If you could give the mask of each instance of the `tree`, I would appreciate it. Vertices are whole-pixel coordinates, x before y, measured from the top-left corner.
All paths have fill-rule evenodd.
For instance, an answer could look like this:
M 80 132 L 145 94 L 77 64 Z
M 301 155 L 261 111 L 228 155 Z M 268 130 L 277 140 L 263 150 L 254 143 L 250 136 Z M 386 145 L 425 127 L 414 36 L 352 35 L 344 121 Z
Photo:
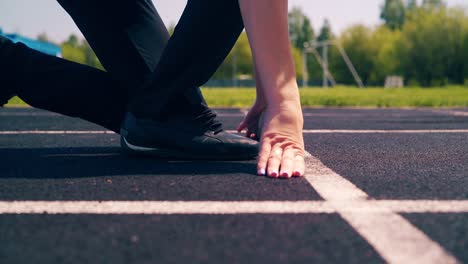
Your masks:
M 94 52 L 87 41 L 86 40 L 82 40 L 81 44 L 79 45 L 79 49 L 81 49 L 84 55 L 85 59 L 84 64 L 88 65 L 89 66 L 103 70 L 104 69 L 102 65 Z
M 81 49 L 77 48 L 66 42 L 65 42 L 61 44 L 62 53 L 62 57 L 67 60 L 68 60 L 82 64 L 85 64 L 86 60 L 86 57 L 84 53 Z
M 68 44 L 69 46 L 77 48 L 79 44 L 79 39 L 76 35 L 72 34 L 71 34 L 68 39 L 64 44 Z
M 214 80 L 230 80 L 234 78 L 238 78 L 240 75 L 249 76 L 254 79 L 254 69 L 252 52 L 250 46 L 247 35 L 244 31 L 240 36 L 238 40 L 233 48 L 222 64 L 212 78 Z M 302 61 L 301 52 L 296 47 L 292 46 L 292 54 L 297 74 L 297 78 L 302 78 Z M 237 76 L 233 76 L 234 73 Z
M 385 26 L 379 26 L 372 34 L 370 41 L 370 50 L 372 50 L 373 56 L 372 58 L 373 62 L 373 66 L 369 74 L 369 84 L 376 85 L 383 85 L 387 76 L 392 75 L 402 75 L 400 68 L 400 62 L 397 51 L 398 49 L 398 42 L 401 36 L 401 31 L 397 30 L 391 30 Z
M 406 5 L 406 9 L 407 11 L 411 11 L 417 8 L 418 7 L 417 0 L 408 0 Z
M 236 78 L 240 75 L 249 75 L 253 77 L 254 73 L 252 52 L 251 51 L 247 36 L 247 35 L 244 31 L 240 36 L 238 40 L 233 48 L 223 63 L 219 68 L 212 78 L 217 80 L 230 79 Z M 233 76 L 234 73 L 237 76 Z
M 392 30 L 401 29 L 404 23 L 405 19 L 405 5 L 402 0 L 385 0 L 385 2 L 383 6 L 382 5 L 382 9 L 380 17 L 385 21 L 385 25 Z
M 37 36 L 37 40 L 44 42 L 49 42 L 49 43 L 51 42 L 48 37 L 46 33 L 42 33 Z
M 290 37 L 293 45 L 301 51 L 304 49 L 304 43 L 310 41 L 314 39 L 314 31 L 311 24 L 310 20 L 304 13 L 301 8 L 295 7 L 288 13 L 289 23 L 289 27 Z
M 365 84 L 368 84 L 374 67 L 374 58 L 376 57 L 377 51 L 372 42 L 372 36 L 373 34 L 372 29 L 362 25 L 357 25 L 347 29 L 347 30 L 343 32 L 339 40 L 343 48 L 344 48 Z M 330 71 L 334 74 L 337 81 L 349 84 L 355 84 L 355 81 L 343 59 L 340 54 L 335 52 L 331 54 L 330 67 Z
M 303 78 L 303 67 L 302 56 L 301 51 L 297 48 L 293 46 L 291 47 L 291 51 L 293 59 L 296 72 L 296 77 L 299 81 L 300 80 Z
M 445 2 L 442 0 L 423 0 L 422 5 L 422 7 L 427 8 L 441 8 L 446 6 Z
M 86 40 L 80 40 L 76 35 L 72 34 L 67 40 L 61 44 L 62 54 L 63 58 L 72 61 L 83 64 L 103 70 L 104 69 L 94 52 Z
M 399 56 L 402 66 L 401 66 L 406 78 L 417 84 L 425 86 L 438 86 L 450 83 L 463 83 L 468 65 L 466 54 L 466 49 L 465 38 L 466 40 L 468 18 L 463 10 L 441 8 L 439 9 L 433 9 L 419 8 L 408 15 L 407 21 L 402 31 L 402 37 L 397 45 L 399 49 Z
M 330 23 L 328 19 L 325 19 L 319 34 L 318 39 L 317 37 L 318 41 L 320 41 L 331 40 L 333 37 L 333 35 Z
M 467 87 L 468 85 L 468 19 L 465 19 L 464 28 L 464 32 L 465 38 L 463 44 L 461 60 L 464 61 L 463 66 L 463 70 L 462 70 L 464 78 L 463 82 Z
M 170 36 L 172 36 L 175 30 L 176 25 L 173 23 L 169 24 L 169 25 L 167 29 Z

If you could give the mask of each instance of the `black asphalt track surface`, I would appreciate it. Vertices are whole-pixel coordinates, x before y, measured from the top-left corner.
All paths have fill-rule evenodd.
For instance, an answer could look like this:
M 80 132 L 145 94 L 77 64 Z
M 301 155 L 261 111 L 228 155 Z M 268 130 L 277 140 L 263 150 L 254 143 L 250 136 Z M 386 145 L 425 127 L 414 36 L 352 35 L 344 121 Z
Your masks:
M 24 215 L 0 214 L 0 263 L 382 263 L 383 259 L 362 237 L 337 214 L 273 215 Z M 122 156 L 119 149 L 119 138 L 116 134 L 52 135 L 0 135 L 0 201 L 24 200 L 71 201 L 137 201 L 142 200 L 165 201 L 273 201 L 322 200 L 305 179 L 274 180 L 255 176 L 255 161 L 167 161 Z M 306 149 L 330 168 L 376 199 L 407 200 L 468 200 L 468 133 L 368 134 L 343 134 L 339 133 L 311 134 L 305 133 Z M 329 109 L 305 109 L 305 129 L 386 130 L 429 130 L 468 129 L 468 117 L 430 109 Z M 463 263 L 468 263 L 468 214 L 410 213 L 403 216 Z M 60 130 L 101 131 L 101 127 L 76 119 L 30 108 L 0 108 L 0 131 Z M 220 119 L 230 131 L 242 120 L 243 109 L 219 109 Z M 455 111 L 468 111 L 462 108 Z

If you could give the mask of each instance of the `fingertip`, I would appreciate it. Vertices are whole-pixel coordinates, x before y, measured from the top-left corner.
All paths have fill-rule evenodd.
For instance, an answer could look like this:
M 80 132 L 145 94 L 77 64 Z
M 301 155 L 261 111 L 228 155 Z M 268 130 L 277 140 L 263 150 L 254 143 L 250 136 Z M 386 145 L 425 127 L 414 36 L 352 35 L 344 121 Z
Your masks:
M 259 176 L 265 176 L 266 172 L 267 171 L 263 168 L 261 168 L 257 170 L 258 177 Z
M 239 123 L 239 125 L 237 127 L 237 131 L 240 132 L 245 128 L 244 122 L 243 122 Z
M 302 177 L 303 175 L 303 173 L 299 171 L 295 171 L 293 174 L 294 177 Z

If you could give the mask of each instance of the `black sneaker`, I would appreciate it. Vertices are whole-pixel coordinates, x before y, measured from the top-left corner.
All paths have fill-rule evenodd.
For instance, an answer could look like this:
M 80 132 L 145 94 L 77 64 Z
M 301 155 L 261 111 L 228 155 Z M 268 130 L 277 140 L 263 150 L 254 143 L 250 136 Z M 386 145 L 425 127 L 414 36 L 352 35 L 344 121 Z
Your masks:
M 124 151 L 135 154 L 144 154 L 164 158 L 189 159 L 232 160 L 248 160 L 253 159 L 258 155 L 259 147 L 258 142 L 239 135 L 232 134 L 224 131 L 221 124 L 216 120 L 216 116 L 209 108 L 197 118 L 195 118 L 185 115 L 179 115 L 166 120 L 160 121 L 148 118 L 138 118 L 128 111 L 125 117 L 121 130 L 121 145 Z

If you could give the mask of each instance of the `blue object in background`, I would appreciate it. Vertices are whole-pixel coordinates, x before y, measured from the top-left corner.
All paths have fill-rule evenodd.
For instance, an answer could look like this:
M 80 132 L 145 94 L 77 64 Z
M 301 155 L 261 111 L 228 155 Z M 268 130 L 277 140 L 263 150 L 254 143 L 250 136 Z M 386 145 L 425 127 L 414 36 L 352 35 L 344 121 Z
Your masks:
M 54 56 L 61 57 L 61 49 L 59 46 L 46 42 L 35 40 L 25 37 L 22 36 L 18 34 L 9 34 L 3 33 L 3 32 L 0 28 L 0 35 L 4 36 L 4 37 L 8 38 L 14 42 L 20 42 L 31 48 L 41 52 L 47 54 Z

